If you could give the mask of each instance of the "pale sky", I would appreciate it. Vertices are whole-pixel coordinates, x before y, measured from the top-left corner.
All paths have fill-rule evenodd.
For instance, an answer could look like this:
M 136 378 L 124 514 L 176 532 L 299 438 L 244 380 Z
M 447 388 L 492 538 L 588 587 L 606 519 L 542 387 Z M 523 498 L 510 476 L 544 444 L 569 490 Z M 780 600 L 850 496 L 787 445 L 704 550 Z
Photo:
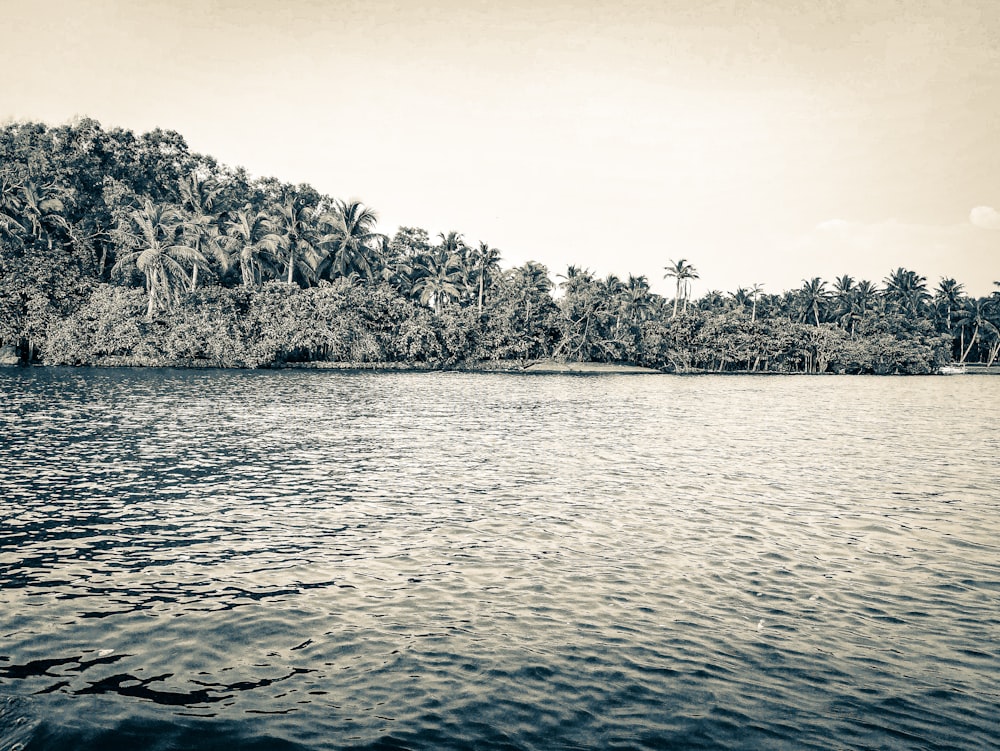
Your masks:
M 763 283 L 769 293 L 800 286 L 805 277 L 849 274 L 879 282 L 896 266 L 912 268 L 935 285 L 943 275 L 957 277 L 973 295 L 989 294 L 1000 273 L 1000 6 L 997 0 L 698 0 L 643 2 L 608 0 L 473 2 L 469 0 L 326 2 L 319 0 L 0 0 L 0 119 L 42 120 L 55 126 L 79 115 L 142 132 L 158 127 L 179 131 L 192 149 L 259 175 L 307 183 L 336 198 L 358 198 L 377 210 L 381 231 L 392 235 L 399 225 L 423 226 L 432 234 L 454 230 L 502 249 L 504 266 L 539 260 L 556 276 L 571 262 L 600 274 L 647 274 L 655 291 L 672 295 L 662 267 L 684 257 L 701 273 L 693 294 Z

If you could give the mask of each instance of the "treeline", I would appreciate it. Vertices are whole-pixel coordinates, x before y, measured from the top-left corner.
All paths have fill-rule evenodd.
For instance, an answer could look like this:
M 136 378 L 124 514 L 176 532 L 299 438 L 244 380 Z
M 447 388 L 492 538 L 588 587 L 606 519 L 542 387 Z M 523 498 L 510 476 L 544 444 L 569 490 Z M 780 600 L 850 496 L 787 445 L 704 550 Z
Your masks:
M 685 260 L 670 263 L 665 274 L 677 283 L 672 299 L 652 293 L 645 276 L 599 278 L 573 265 L 553 280 L 539 263 L 503 270 L 500 251 L 483 242 L 468 243 L 459 232 L 443 233 L 433 240 L 424 229 L 402 227 L 391 237 L 378 232 L 375 213 L 363 204 L 324 196 L 309 186 L 250 176 L 190 150 L 179 133 L 157 130 L 140 136 L 87 119 L 55 128 L 35 123 L 13 123 L 0 129 L 0 343 L 25 361 L 52 364 L 199 364 L 262 368 L 292 362 L 400 363 L 434 367 L 460 367 L 552 357 L 583 361 L 631 363 L 675 372 L 712 371 L 927 373 L 952 360 L 994 362 L 1000 349 L 1000 294 L 970 299 L 955 280 L 943 278 L 933 291 L 916 272 L 898 268 L 879 285 L 845 276 L 829 284 L 817 278 L 781 295 L 765 294 L 759 285 L 689 300 L 688 282 L 698 274 Z

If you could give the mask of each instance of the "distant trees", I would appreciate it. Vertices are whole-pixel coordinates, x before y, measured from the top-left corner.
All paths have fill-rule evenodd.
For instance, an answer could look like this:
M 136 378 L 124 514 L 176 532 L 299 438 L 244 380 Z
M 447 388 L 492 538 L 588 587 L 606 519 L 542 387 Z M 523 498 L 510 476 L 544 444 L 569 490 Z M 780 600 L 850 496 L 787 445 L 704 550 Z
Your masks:
M 675 279 L 676 287 L 676 293 L 674 298 L 673 311 L 672 317 L 677 317 L 678 301 L 683 300 L 683 311 L 686 312 L 687 306 L 687 299 L 690 292 L 690 280 L 699 278 L 698 274 L 693 266 L 687 263 L 686 259 L 681 259 L 675 262 L 671 259 L 670 266 L 665 267 L 666 273 L 663 278 L 671 278 Z
M 898 267 L 879 285 L 844 274 L 829 283 L 817 276 L 782 294 L 766 294 L 758 283 L 729 293 L 713 290 L 692 301 L 690 285 L 700 275 L 687 259 L 671 260 L 663 278 L 673 280 L 672 300 L 653 292 L 645 275 L 595 277 L 592 271 L 570 264 L 555 290 L 547 268 L 534 262 L 503 270 L 500 251 L 483 241 L 470 245 L 459 231 L 442 232 L 433 240 L 422 227 L 402 227 L 390 238 L 379 231 L 376 212 L 358 200 L 336 200 L 309 187 L 249 176 L 190 151 L 181 135 L 160 129 L 138 137 L 122 129 L 105 130 L 93 119 L 53 128 L 29 122 L 0 127 L 0 344 L 15 343 L 24 358 L 53 362 L 101 362 L 113 357 L 145 363 L 202 362 L 254 367 L 299 360 L 402 361 L 442 366 L 470 362 L 547 357 L 639 364 L 671 371 L 866 372 L 929 372 L 947 360 L 994 362 L 1000 352 L 1000 284 L 992 296 L 971 299 L 954 279 L 941 279 L 932 294 L 923 275 Z

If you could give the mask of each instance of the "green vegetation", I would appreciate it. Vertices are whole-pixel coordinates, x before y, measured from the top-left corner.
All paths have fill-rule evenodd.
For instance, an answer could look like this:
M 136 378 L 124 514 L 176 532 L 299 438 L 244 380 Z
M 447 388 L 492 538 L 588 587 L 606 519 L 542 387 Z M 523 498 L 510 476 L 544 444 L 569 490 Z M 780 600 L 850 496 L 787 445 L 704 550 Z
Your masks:
M 686 259 L 670 260 L 663 275 L 677 283 L 672 300 L 652 293 L 645 276 L 595 278 L 591 272 L 571 265 L 554 286 L 546 267 L 533 262 L 503 270 L 498 249 L 450 231 L 432 241 L 425 230 L 403 226 L 391 238 L 377 232 L 375 212 L 362 204 L 329 198 L 307 185 L 288 185 L 271 178 L 256 179 L 189 150 L 180 134 L 159 130 L 139 136 L 86 119 L 56 128 L 34 123 L 9 124 L 0 130 L 0 345 L 26 361 L 56 364 L 214 365 L 228 367 L 266 367 L 296 362 L 389 363 L 425 367 L 477 367 L 549 357 L 580 361 L 629 363 L 671 371 L 927 373 L 952 360 L 993 362 L 1000 351 L 1000 293 L 972 300 L 952 278 L 930 290 L 924 277 L 901 267 L 887 276 L 880 290 L 871 282 L 842 275 L 830 288 L 820 277 L 804 281 L 801 289 L 764 295 L 761 285 L 690 299 L 689 283 L 698 273 Z

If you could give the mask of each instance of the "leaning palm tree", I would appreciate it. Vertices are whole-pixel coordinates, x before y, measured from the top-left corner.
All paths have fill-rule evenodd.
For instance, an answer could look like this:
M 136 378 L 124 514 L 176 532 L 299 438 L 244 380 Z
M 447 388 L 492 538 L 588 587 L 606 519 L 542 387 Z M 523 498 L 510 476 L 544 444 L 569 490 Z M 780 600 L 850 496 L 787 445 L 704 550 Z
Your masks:
M 323 233 L 318 243 L 325 251 L 322 265 L 317 271 L 317 276 L 329 268 L 330 273 L 345 277 L 354 273 L 368 279 L 374 277 L 376 256 L 383 236 L 375 231 L 377 216 L 374 211 L 357 201 L 348 202 L 336 200 L 332 209 L 321 216 L 318 221 Z
M 675 318 L 677 314 L 678 302 L 683 298 L 684 304 L 683 311 L 686 311 L 690 280 L 699 278 L 698 274 L 695 268 L 686 262 L 686 258 L 675 262 L 671 259 L 670 266 L 665 267 L 666 273 L 663 278 L 674 278 L 676 281 L 676 291 L 674 302 L 672 318 Z
M 133 250 L 121 256 L 112 269 L 113 274 L 134 265 L 145 277 L 148 298 L 147 307 L 147 319 L 152 319 L 157 310 L 169 310 L 179 299 L 181 290 L 187 286 L 188 280 L 187 266 L 206 263 L 204 256 L 194 248 L 173 242 L 177 235 L 179 220 L 176 208 L 165 204 L 154 204 L 147 198 L 142 208 L 131 213 L 128 226 L 119 228 L 121 234 L 130 240 Z
M 966 328 L 971 327 L 973 331 L 967 347 L 962 351 L 959 362 L 964 363 L 978 339 L 981 331 L 985 329 L 993 333 L 998 333 L 997 326 L 989 319 L 990 307 L 987 298 L 973 300 L 967 300 L 959 312 L 956 322 L 961 328 L 964 334 Z

